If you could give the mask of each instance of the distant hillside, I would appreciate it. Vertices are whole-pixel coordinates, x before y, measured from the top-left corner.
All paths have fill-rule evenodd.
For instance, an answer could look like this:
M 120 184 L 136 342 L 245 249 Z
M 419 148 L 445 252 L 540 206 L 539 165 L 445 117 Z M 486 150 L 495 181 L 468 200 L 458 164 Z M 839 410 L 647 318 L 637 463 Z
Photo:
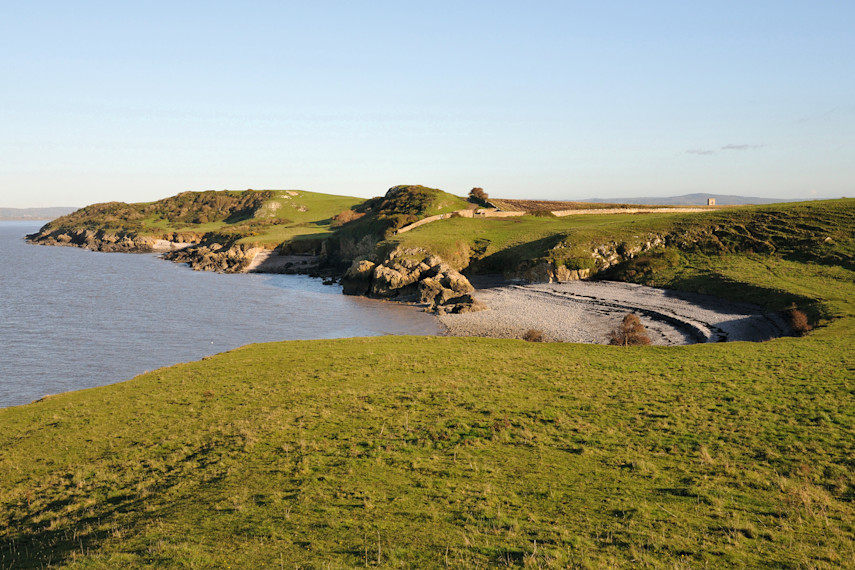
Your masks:
M 0 208 L 0 220 L 51 220 L 68 214 L 78 209 L 74 207 L 48 207 L 46 208 Z
M 584 201 L 595 203 L 609 203 L 659 205 L 706 205 L 709 198 L 714 198 L 717 205 L 735 205 L 768 204 L 792 201 L 782 199 L 739 196 L 735 195 L 726 195 L 699 193 L 668 197 L 643 197 L 621 198 L 593 198 Z
M 77 246 L 90 239 L 102 240 L 105 234 L 121 234 L 133 238 L 153 238 L 195 243 L 209 239 L 213 242 L 233 244 L 237 242 L 274 246 L 301 236 L 312 236 L 329 234 L 333 216 L 363 201 L 363 199 L 294 190 L 248 190 L 244 191 L 220 191 L 186 192 L 154 202 L 130 204 L 119 202 L 110 202 L 90 205 L 53 220 L 32 237 L 34 242 L 45 243 L 67 234 Z

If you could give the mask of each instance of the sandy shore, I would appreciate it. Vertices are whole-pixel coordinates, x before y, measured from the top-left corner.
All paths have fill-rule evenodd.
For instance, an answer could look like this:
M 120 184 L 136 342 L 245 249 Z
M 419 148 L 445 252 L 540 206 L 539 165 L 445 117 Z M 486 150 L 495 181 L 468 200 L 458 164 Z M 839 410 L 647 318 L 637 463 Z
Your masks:
M 600 281 L 576 281 L 567 283 L 528 285 L 511 285 L 477 290 L 475 296 L 490 308 L 486 311 L 456 315 L 446 315 L 438 317 L 452 336 L 482 336 L 504 338 L 520 338 L 529 329 L 541 330 L 548 341 L 606 344 L 607 333 L 616 327 L 628 312 L 638 314 L 654 345 L 677 345 L 701 342 L 744 341 L 762 341 L 789 333 L 789 326 L 779 315 L 764 312 L 760 307 L 726 301 L 715 297 L 666 290 L 625 283 Z

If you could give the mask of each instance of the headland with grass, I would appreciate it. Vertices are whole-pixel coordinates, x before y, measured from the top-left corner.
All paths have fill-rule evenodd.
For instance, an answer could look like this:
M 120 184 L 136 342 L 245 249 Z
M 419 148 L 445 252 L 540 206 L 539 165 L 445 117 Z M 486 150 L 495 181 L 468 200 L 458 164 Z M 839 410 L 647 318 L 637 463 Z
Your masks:
M 330 218 L 330 232 L 317 256 L 370 295 L 431 301 L 437 307 L 454 307 L 466 286 L 456 277 L 501 273 L 504 278 L 545 282 L 597 276 L 752 303 L 787 316 L 803 315 L 798 334 L 763 342 L 706 343 L 675 347 L 620 347 L 483 338 L 401 337 L 277 343 L 249 346 L 200 361 L 151 372 L 124 383 L 51 397 L 29 405 L 0 410 L 0 567 L 357 567 L 716 567 L 837 568 L 855 565 L 855 398 L 855 263 L 855 200 L 740 207 L 707 212 L 566 217 L 448 218 L 395 235 L 394 230 L 431 213 L 420 198 L 405 193 L 348 206 Z

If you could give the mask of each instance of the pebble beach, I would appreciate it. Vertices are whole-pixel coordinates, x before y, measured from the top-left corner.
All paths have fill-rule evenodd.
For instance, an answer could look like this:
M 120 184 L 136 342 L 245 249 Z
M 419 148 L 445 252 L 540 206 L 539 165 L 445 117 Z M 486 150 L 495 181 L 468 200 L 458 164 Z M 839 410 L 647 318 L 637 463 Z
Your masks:
M 596 281 L 575 281 L 564 283 L 521 285 L 506 285 L 477 289 L 474 296 L 489 308 L 479 312 L 443 315 L 438 317 L 451 336 L 476 336 L 500 338 L 521 338 L 529 330 L 541 331 L 545 341 L 606 344 L 608 332 L 615 328 L 628 312 L 639 316 L 654 345 L 683 345 L 704 342 L 747 341 L 763 341 L 790 333 L 790 327 L 780 315 L 766 312 L 758 306 L 727 301 L 711 296 L 679 292 L 620 282 Z

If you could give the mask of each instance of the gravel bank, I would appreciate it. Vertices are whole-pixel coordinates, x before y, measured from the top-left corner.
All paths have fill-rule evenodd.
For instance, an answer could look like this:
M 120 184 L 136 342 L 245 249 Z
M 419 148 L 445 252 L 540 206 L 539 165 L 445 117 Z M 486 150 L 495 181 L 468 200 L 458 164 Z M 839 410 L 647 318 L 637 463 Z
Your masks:
M 527 285 L 511 285 L 477 290 L 475 296 L 490 308 L 482 312 L 439 316 L 440 320 L 452 336 L 480 336 L 504 338 L 520 338 L 529 329 L 541 330 L 548 341 L 606 344 L 607 335 L 628 312 L 637 313 L 648 331 L 654 345 L 678 345 L 702 342 L 745 341 L 761 341 L 788 334 L 791 328 L 778 314 L 767 313 L 757 306 L 731 302 L 709 296 L 665 290 L 618 282 L 594 281 L 577 281 L 566 283 Z

